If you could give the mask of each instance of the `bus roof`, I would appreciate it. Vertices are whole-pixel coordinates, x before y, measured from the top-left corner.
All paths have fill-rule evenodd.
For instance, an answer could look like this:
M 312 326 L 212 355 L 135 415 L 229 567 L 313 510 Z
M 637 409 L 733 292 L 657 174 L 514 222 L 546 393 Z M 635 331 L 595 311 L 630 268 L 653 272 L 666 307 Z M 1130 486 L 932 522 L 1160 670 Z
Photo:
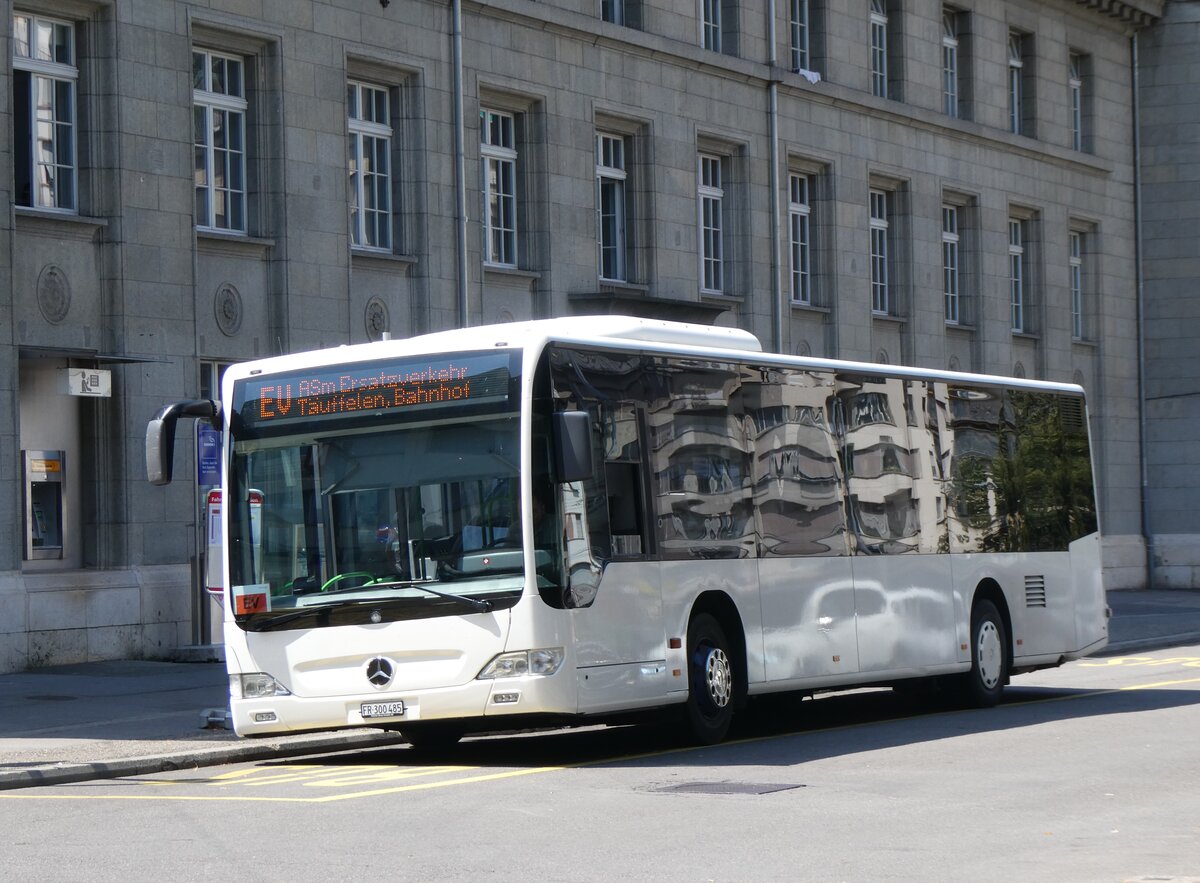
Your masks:
M 231 366 L 233 376 L 327 364 L 333 361 L 359 362 L 400 352 L 411 356 L 454 351 L 511 348 L 540 351 L 548 344 L 555 343 L 699 357 L 726 358 L 816 370 L 834 370 L 893 377 L 1050 390 L 1083 394 L 1082 388 L 1076 384 L 882 364 L 766 353 L 755 336 L 743 329 L 613 315 L 550 318 L 446 330 L 411 337 L 290 354 Z

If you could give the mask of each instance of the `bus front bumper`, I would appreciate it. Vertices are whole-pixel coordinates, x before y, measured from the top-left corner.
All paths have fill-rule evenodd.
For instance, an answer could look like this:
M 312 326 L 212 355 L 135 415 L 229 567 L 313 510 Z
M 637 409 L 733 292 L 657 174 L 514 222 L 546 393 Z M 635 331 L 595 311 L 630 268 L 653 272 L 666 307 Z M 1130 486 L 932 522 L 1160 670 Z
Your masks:
M 231 711 L 234 730 L 241 737 L 356 727 L 403 729 L 404 724 L 419 721 L 462 719 L 478 721 L 477 728 L 486 729 L 483 721 L 492 716 L 574 714 L 577 706 L 573 679 L 565 668 L 550 676 L 530 676 L 476 680 L 458 686 L 408 691 L 362 693 L 332 697 L 308 697 L 288 694 L 257 698 L 231 698 Z

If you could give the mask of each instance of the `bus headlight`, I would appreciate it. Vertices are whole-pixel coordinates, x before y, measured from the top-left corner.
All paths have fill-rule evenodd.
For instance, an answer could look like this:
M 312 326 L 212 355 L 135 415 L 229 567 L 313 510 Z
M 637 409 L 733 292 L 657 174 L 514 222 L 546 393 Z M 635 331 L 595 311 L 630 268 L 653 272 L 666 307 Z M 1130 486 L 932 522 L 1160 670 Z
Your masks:
M 527 651 L 511 652 L 498 655 L 478 674 L 477 679 L 489 679 L 524 676 L 528 675 L 547 676 L 555 674 L 561 665 L 565 656 L 563 648 L 544 648 Z
M 268 674 L 259 672 L 241 674 L 234 677 L 244 699 L 253 699 L 269 697 L 290 695 L 290 691 Z

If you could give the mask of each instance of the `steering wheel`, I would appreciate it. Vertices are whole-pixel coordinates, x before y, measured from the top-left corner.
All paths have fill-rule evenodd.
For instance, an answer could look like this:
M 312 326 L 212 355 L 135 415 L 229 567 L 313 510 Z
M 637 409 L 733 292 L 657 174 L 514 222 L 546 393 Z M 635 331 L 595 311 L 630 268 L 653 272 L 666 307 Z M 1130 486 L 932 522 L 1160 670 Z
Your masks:
M 335 575 L 325 582 L 321 587 L 321 591 L 328 591 L 343 580 L 355 578 L 360 578 L 364 580 L 363 586 L 374 578 L 374 574 L 368 572 L 358 571 L 353 572 L 341 573 Z

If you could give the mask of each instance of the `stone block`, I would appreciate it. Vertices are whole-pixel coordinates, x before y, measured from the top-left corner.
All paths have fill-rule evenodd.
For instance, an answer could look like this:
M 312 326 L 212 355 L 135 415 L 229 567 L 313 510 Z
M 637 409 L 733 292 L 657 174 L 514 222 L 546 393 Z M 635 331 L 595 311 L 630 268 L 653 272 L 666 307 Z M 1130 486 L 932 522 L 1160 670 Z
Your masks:
M 63 665 L 80 663 L 88 661 L 87 646 L 87 630 L 83 628 L 30 631 L 29 636 L 28 664 L 30 668 L 39 668 L 54 665 Z
M 87 593 L 87 624 L 89 628 L 121 626 L 131 625 L 140 622 L 141 607 L 140 602 L 141 590 L 136 586 L 115 588 L 99 589 Z
M 140 658 L 145 655 L 142 651 L 142 627 L 138 625 L 107 626 L 87 629 L 87 661 Z
M 87 590 L 50 590 L 31 591 L 28 596 L 28 627 L 31 632 L 71 629 L 81 629 L 87 627 Z

